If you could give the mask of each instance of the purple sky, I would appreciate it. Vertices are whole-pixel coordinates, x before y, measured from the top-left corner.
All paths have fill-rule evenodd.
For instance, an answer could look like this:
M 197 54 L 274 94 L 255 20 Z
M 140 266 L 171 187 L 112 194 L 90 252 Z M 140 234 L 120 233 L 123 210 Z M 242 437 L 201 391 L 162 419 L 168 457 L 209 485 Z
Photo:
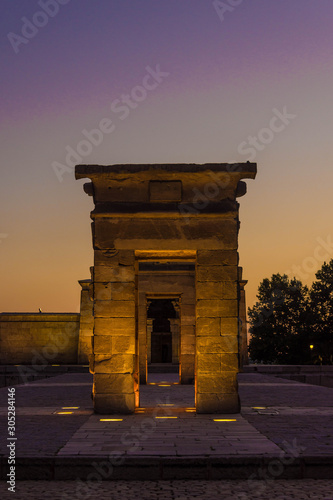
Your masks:
M 82 163 L 205 162 L 247 161 L 248 136 L 257 137 L 271 122 L 275 110 L 295 116 L 265 144 L 254 150 L 258 169 L 257 180 L 248 182 L 248 194 L 241 200 L 240 262 L 248 281 L 248 304 L 252 304 L 260 281 L 273 273 L 296 270 L 305 283 L 310 283 L 325 257 L 333 258 L 333 248 L 315 252 L 319 241 L 327 241 L 332 233 L 332 174 L 333 2 L 328 0 L 245 0 L 225 13 L 221 20 L 211 0 L 70 0 L 51 18 L 45 14 L 47 25 L 38 28 L 34 36 L 13 48 L 13 34 L 22 36 L 23 19 L 44 21 L 36 13 L 42 10 L 38 1 L 3 0 L 0 21 L 1 30 L 2 74 L 1 154 L 2 160 L 0 243 L 2 285 L 0 293 L 0 310 L 7 311 L 77 311 L 79 303 L 79 279 L 88 278 L 92 255 L 89 214 L 93 203 L 82 191 L 82 182 L 76 181 L 69 165 L 60 182 L 52 166 L 55 162 L 65 164 L 66 146 L 75 149 L 84 136 L 81 131 L 94 129 L 104 117 L 113 120 L 114 132 L 104 135 L 103 142 L 82 159 Z M 121 120 L 120 115 L 111 109 L 111 103 L 141 85 L 149 67 L 153 69 L 157 66 L 169 75 Z

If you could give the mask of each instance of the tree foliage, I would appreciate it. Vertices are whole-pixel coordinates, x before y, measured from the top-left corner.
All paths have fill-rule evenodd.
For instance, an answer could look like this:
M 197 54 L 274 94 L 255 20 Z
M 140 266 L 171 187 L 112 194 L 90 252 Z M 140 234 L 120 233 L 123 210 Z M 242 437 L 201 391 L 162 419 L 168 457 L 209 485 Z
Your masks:
M 274 274 L 270 279 L 266 278 L 259 285 L 256 304 L 248 310 L 251 336 L 249 346 L 250 357 L 255 362 L 287 364 L 303 364 L 314 363 L 333 364 L 333 258 L 327 265 L 326 261 L 316 275 L 316 280 L 312 285 L 310 290 L 295 278 L 290 280 L 287 275 Z
M 296 364 L 304 362 L 304 351 L 307 341 L 307 335 L 304 327 L 308 310 L 308 288 L 295 278 L 290 280 L 287 275 L 273 274 L 271 279 L 265 278 L 259 286 L 256 304 L 248 310 L 251 336 L 249 347 L 250 358 L 255 362 L 286 364 Z
M 316 280 L 312 285 L 310 292 L 311 324 L 311 341 L 313 345 L 314 353 L 323 364 L 333 364 L 333 258 L 328 264 L 324 263 L 322 267 L 316 274 Z

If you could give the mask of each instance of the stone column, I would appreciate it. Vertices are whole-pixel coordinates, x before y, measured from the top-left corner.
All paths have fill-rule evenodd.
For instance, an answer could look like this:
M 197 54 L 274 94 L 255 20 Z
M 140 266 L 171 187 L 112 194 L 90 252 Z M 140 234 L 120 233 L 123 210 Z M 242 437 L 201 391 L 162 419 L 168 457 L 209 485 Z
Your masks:
M 240 368 L 248 364 L 248 350 L 247 327 L 246 302 L 246 298 L 245 287 L 247 283 L 247 280 L 242 279 L 242 269 L 243 268 L 239 267 L 239 342 L 240 364 Z
M 89 364 L 89 358 L 92 353 L 92 341 L 94 321 L 93 313 L 92 286 L 92 282 L 91 278 L 86 280 L 80 280 L 79 283 L 81 287 L 80 312 L 80 327 L 79 332 L 78 355 L 78 364 Z
M 196 307 L 196 408 L 198 413 L 237 413 L 240 409 L 237 387 L 237 374 L 239 366 L 238 355 L 238 317 L 237 268 L 238 255 L 236 250 L 198 250 L 197 255 L 196 282 L 196 292 L 197 296 Z
M 95 411 L 105 414 L 126 413 L 133 413 L 138 402 L 138 360 L 136 354 L 137 345 L 136 330 L 137 317 L 136 310 L 136 283 L 135 260 L 134 251 L 108 251 L 95 250 L 94 285 L 94 326 L 92 372 L 94 373 L 94 385 L 93 394 Z
M 180 319 L 181 323 L 180 332 L 180 384 L 193 384 L 195 376 L 195 325 L 196 321 L 195 310 L 195 300 L 193 297 L 193 302 L 188 302 L 185 297 L 185 303 L 181 302 L 181 310 Z

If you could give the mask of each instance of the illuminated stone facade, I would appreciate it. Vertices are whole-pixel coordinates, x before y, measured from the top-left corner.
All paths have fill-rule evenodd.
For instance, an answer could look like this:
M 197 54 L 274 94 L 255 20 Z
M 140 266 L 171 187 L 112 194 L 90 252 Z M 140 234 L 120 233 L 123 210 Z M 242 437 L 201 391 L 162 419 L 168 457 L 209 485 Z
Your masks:
M 256 177 L 256 164 L 247 162 L 240 164 L 206 164 L 114 165 L 110 166 L 78 165 L 75 172 L 77 179 L 88 178 L 92 181 L 84 185 L 85 192 L 94 198 L 95 209 L 91 212 L 94 253 L 94 265 L 92 277 L 93 319 L 92 353 L 89 367 L 94 375 L 93 397 L 95 410 L 100 413 L 132 413 L 139 404 L 139 383 L 146 383 L 147 363 L 157 345 L 163 346 L 161 356 L 180 365 L 180 382 L 187 383 L 195 382 L 196 410 L 201 413 L 234 413 L 240 411 L 236 377 L 239 370 L 240 342 L 241 327 L 239 322 L 241 291 L 245 283 L 239 276 L 237 247 L 239 226 L 237 197 L 246 193 L 246 186 L 242 179 Z M 152 311 L 162 305 L 162 301 L 172 312 L 160 316 Z

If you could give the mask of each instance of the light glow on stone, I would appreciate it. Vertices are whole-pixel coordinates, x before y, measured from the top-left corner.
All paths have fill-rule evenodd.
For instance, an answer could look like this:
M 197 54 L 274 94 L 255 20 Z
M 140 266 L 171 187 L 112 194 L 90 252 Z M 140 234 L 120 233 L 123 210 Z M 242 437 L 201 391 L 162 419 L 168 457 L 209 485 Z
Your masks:
M 59 415 L 72 414 L 74 413 L 72 412 L 68 412 L 70 411 L 66 412 L 60 412 L 56 413 Z
M 154 418 L 159 419 L 176 419 L 179 417 L 175 416 L 157 416 Z
M 115 418 L 114 419 L 110 418 L 112 419 L 104 418 L 106 419 L 100 419 L 101 422 L 112 421 L 112 422 L 119 421 L 123 421 L 123 419 L 119 419 Z
M 228 422 L 237 421 L 237 419 L 212 419 L 216 422 Z

